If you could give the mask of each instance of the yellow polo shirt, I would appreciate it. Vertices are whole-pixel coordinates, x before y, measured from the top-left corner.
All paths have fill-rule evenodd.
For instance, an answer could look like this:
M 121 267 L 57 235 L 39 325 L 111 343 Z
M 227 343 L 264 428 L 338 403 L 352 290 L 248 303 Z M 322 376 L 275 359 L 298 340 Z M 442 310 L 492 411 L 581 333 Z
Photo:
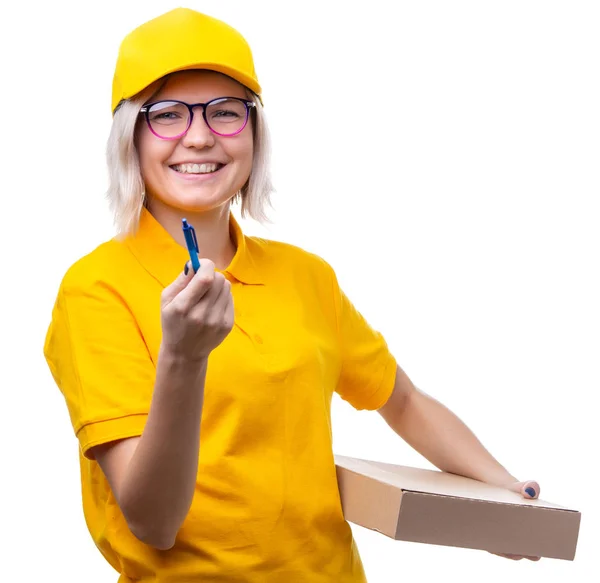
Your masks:
M 171 550 L 161 552 L 142 543 L 131 534 L 105 478 L 89 449 L 96 445 L 142 434 L 150 406 L 161 339 L 160 294 L 179 274 L 188 258 L 187 250 L 176 243 L 145 208 L 137 234 L 123 241 L 109 240 L 71 266 L 61 284 L 43 350 L 54 378 L 65 399 L 79 444 L 84 513 L 91 536 L 104 556 L 120 574 L 119 583 L 365 583 L 365 574 L 348 524 L 344 521 L 337 484 L 332 445 L 330 406 L 334 391 L 358 409 L 379 409 L 392 393 L 397 365 L 381 335 L 372 329 L 340 290 L 333 269 L 321 258 L 288 244 L 245 236 L 232 215 L 229 226 L 238 251 L 224 275 L 232 282 L 236 322 L 230 335 L 210 354 L 205 390 L 198 478 L 192 506 Z

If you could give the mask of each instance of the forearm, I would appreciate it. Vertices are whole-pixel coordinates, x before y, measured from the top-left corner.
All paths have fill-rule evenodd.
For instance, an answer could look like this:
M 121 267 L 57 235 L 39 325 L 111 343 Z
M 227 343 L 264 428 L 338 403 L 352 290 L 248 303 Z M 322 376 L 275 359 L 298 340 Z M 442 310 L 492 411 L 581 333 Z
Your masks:
M 165 548 L 172 546 L 176 535 L 190 508 L 196 483 L 199 455 L 200 431 L 205 379 L 207 364 L 206 360 L 191 364 L 161 349 L 158 361 L 154 393 L 146 426 L 120 485 L 120 504 L 131 530 L 137 537 L 154 546 Z
M 441 403 L 418 390 L 414 390 L 405 401 L 401 414 L 391 423 L 392 427 L 404 440 L 441 470 L 461 475 L 496 485 L 505 486 L 516 480 L 485 448 L 469 428 L 453 413 Z

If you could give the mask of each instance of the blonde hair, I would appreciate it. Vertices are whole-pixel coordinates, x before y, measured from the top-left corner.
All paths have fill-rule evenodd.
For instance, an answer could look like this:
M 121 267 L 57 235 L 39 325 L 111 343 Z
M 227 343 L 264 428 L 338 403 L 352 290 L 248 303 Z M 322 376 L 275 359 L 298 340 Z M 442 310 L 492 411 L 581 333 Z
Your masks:
M 115 111 L 106 151 L 109 179 L 109 187 L 106 194 L 113 216 L 118 238 L 123 238 L 136 232 L 142 209 L 146 201 L 145 191 L 136 144 L 136 130 L 139 119 L 140 108 L 167 82 L 165 77 L 131 98 L 121 102 Z M 262 104 L 255 94 L 247 90 L 249 98 L 256 103 L 252 117 L 254 148 L 251 171 L 247 182 L 233 198 L 232 202 L 241 202 L 241 217 L 249 217 L 262 223 L 270 221 L 265 210 L 271 206 L 270 196 L 273 191 L 270 172 L 270 135 Z

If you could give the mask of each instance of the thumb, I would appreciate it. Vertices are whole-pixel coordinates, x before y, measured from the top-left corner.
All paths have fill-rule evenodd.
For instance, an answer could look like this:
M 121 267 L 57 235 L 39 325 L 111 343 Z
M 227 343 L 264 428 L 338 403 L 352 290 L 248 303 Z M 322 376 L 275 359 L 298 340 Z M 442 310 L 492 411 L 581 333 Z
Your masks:
M 162 297 L 162 305 L 170 303 L 183 289 L 185 289 L 193 277 L 194 273 L 189 261 L 184 265 L 184 268 L 173 282 L 163 290 Z
M 535 481 L 531 481 L 516 482 L 510 485 L 509 488 L 510 490 L 515 492 L 528 499 L 538 499 L 540 492 L 540 485 Z

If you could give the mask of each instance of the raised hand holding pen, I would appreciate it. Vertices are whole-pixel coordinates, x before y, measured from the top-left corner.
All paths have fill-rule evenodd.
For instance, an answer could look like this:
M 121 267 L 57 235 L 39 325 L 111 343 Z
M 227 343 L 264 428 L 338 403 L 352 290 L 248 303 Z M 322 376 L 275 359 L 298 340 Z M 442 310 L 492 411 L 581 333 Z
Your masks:
M 206 359 L 212 350 L 220 344 L 234 327 L 234 312 L 231 285 L 222 273 L 215 271 L 215 265 L 210 259 L 204 259 L 200 262 L 197 256 L 197 244 L 195 245 L 196 254 L 191 256 L 192 266 L 197 261 L 198 271 L 190 270 L 187 265 L 184 271 L 176 278 L 174 282 L 163 290 L 161 297 L 162 348 L 182 358 L 192 361 Z

